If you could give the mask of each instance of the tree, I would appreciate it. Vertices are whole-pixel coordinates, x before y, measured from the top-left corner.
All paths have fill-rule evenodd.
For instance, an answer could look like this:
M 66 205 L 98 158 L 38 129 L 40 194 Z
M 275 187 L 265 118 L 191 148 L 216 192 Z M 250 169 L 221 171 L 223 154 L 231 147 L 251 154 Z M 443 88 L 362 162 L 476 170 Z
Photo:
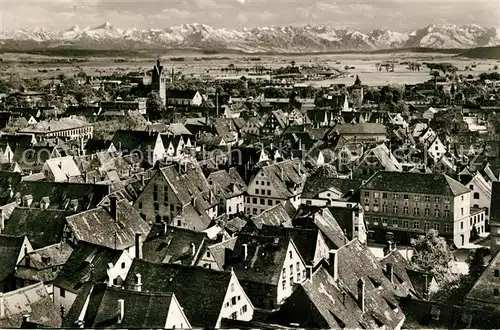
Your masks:
M 157 92 L 151 92 L 148 97 L 147 101 L 146 102 L 146 109 L 149 115 L 153 118 L 162 118 L 162 117 L 165 113 L 165 107 L 162 100 L 158 94 Z
M 411 241 L 414 248 L 414 250 L 412 261 L 415 265 L 425 271 L 430 273 L 435 277 L 437 281 L 448 279 L 450 272 L 450 264 L 453 259 L 453 256 L 444 238 L 439 236 L 438 231 L 430 229 L 425 235 Z
M 489 250 L 486 248 L 481 248 L 471 251 L 466 261 L 469 266 L 469 275 L 472 279 L 477 280 L 481 275 L 486 268 L 484 261 L 485 257 L 490 254 Z
M 345 71 L 348 71 L 349 70 L 349 66 L 347 65 L 344 66 Z
M 292 60 L 290 63 L 292 67 L 295 67 L 296 63 L 296 62 Z
M 313 175 L 322 178 L 336 178 L 338 175 L 335 166 L 328 164 L 322 164 L 324 165 L 320 165 L 314 170 Z

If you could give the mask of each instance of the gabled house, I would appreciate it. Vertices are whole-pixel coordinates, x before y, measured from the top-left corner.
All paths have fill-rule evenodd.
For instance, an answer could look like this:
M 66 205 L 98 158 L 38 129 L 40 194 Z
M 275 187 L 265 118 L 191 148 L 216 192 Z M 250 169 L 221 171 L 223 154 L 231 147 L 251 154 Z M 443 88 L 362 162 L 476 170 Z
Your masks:
M 197 260 L 195 260 L 195 265 L 197 266 L 220 271 L 224 271 L 226 259 L 226 255 L 230 254 L 234 249 L 237 237 L 231 237 L 233 238 L 226 239 L 220 242 L 215 243 L 205 240 L 203 245 L 200 251 L 197 255 Z
M 265 121 L 261 129 L 261 133 L 267 135 L 281 135 L 284 131 L 288 125 L 288 121 L 287 114 L 281 110 L 272 111 Z
M 53 302 L 43 283 L 40 282 L 35 284 L 18 289 L 4 294 L 0 294 L 0 323 L 0 327 L 4 329 L 11 328 L 22 328 L 23 322 L 30 322 L 29 328 L 58 328 L 62 326 L 61 314 L 59 306 Z
M 274 206 L 271 206 L 267 209 L 263 211 L 257 215 L 251 217 L 251 223 L 257 228 L 261 229 L 264 225 L 268 226 L 283 227 L 291 227 L 291 221 L 292 219 L 290 215 L 287 211 L 284 205 L 281 203 Z
M 381 144 L 376 147 L 367 151 L 357 162 L 356 166 L 353 170 L 353 177 L 366 179 L 377 172 L 381 170 L 398 172 L 402 172 L 402 166 L 398 160 L 393 154 L 391 150 L 384 144 Z
M 161 264 L 164 263 L 172 263 L 190 266 L 194 265 L 205 244 L 209 239 L 205 233 L 177 227 L 170 227 L 165 223 L 159 226 L 157 224 L 143 243 L 143 257 L 145 261 Z
M 211 270 L 201 267 L 190 267 L 173 264 L 155 264 L 140 260 L 135 260 L 123 285 L 125 289 L 134 290 L 140 285 L 142 291 L 146 292 L 173 293 L 177 298 L 184 312 L 192 327 L 200 327 L 219 328 L 223 318 L 227 318 L 248 321 L 252 319 L 254 312 L 254 308 L 250 300 L 240 284 L 239 280 L 233 271 L 227 272 L 222 272 Z
M 261 134 L 261 130 L 263 126 L 264 125 L 260 119 L 256 117 L 253 117 L 248 119 L 240 130 L 240 132 L 242 136 L 249 135 L 255 135 L 257 136 Z
M 71 309 L 69 315 L 65 317 L 63 325 L 67 327 L 106 328 L 125 328 L 190 329 L 191 326 L 175 294 L 171 293 L 145 292 L 138 286 L 132 290 L 125 290 L 122 288 L 109 287 L 104 284 L 96 284 L 91 287 L 91 293 L 81 299 L 84 302 L 77 304 Z
M 235 168 L 231 168 L 228 170 L 222 170 L 210 173 L 207 179 L 209 184 L 215 195 L 215 197 L 219 202 L 219 214 L 226 214 L 230 217 L 243 213 L 245 209 L 244 204 L 244 196 L 247 190 L 247 186 Z
M 16 286 L 15 275 L 16 265 L 23 259 L 25 255 L 34 250 L 33 249 L 28 239 L 23 236 L 14 236 L 0 235 L 0 293 L 15 290 Z
M 200 93 L 196 90 L 182 90 L 168 89 L 166 95 L 167 101 L 167 105 L 178 106 L 199 106 L 203 103 L 203 98 Z
M 246 201 L 245 206 L 248 214 L 256 215 L 261 213 L 268 208 L 275 205 L 289 201 L 297 208 L 300 203 L 300 198 L 306 178 L 306 172 L 299 159 L 283 161 L 264 166 L 253 176 L 248 185 Z
M 146 221 L 153 221 L 157 223 L 165 222 L 170 226 L 174 226 L 199 231 L 207 229 L 218 214 L 218 203 L 211 188 L 201 169 L 198 165 L 185 163 L 177 166 L 171 166 L 159 169 L 151 179 L 135 202 L 134 207 Z
M 488 223 L 489 217 L 489 210 L 491 205 L 492 191 L 492 183 L 487 181 L 481 174 L 482 173 L 478 172 L 473 176 L 472 180 L 465 185 L 471 190 L 471 206 L 475 208 L 484 208 L 485 212 L 486 223 Z
M 382 142 L 387 140 L 387 133 L 386 128 L 383 124 L 373 123 L 357 123 L 353 124 L 347 123 L 349 124 L 339 124 L 334 127 L 333 132 L 346 139 L 350 141 L 365 142 L 371 141 L 378 142 Z
M 72 179 L 80 177 L 82 175 L 72 156 L 67 156 L 61 157 L 47 159 L 43 166 L 42 171 L 46 179 L 56 182 L 70 182 Z
M 146 237 L 150 230 L 150 226 L 126 200 L 120 200 L 119 202 L 115 196 L 111 196 L 109 205 L 102 205 L 96 208 L 66 217 L 67 224 L 64 230 L 65 238 L 72 243 L 85 242 L 106 247 L 116 250 L 123 250 L 133 255 L 137 252 L 137 240 Z
M 108 286 L 119 285 L 124 281 L 131 266 L 134 256 L 126 252 L 84 242 L 79 242 L 75 247 L 67 261 L 62 268 L 53 283 L 53 298 L 57 305 L 63 305 L 66 311 L 69 311 L 74 302 L 81 299 L 80 295 L 89 295 L 87 288 L 95 283 L 106 283 Z
M 388 280 L 374 255 L 362 244 L 358 240 L 354 240 L 337 250 L 330 250 L 330 256 L 328 263 L 314 271 L 310 268 L 306 281 L 299 285 L 290 297 L 281 307 L 278 313 L 272 317 L 276 323 L 288 326 L 293 325 L 305 328 L 332 328 L 336 329 L 353 328 L 362 328 L 369 329 L 374 328 L 401 329 L 405 320 L 405 316 L 400 308 L 393 284 Z
M 54 291 L 53 282 L 54 281 L 72 253 L 73 249 L 68 243 L 58 243 L 38 249 L 32 251 L 25 255 L 23 259 L 18 264 L 15 271 L 16 283 L 17 288 L 21 288 L 30 285 L 43 282 L 49 295 L 53 300 L 53 295 Z
M 165 155 L 167 158 L 177 158 L 182 156 L 183 152 L 188 149 L 192 147 L 191 140 L 190 136 L 177 135 L 177 136 L 169 134 L 161 134 L 162 141 L 165 151 Z
M 275 237 L 271 240 L 268 236 L 240 233 L 238 237 L 232 254 L 226 256 L 226 268 L 234 271 L 245 291 L 250 298 L 254 306 L 272 310 L 277 308 L 292 294 L 295 284 L 300 283 L 305 280 L 306 264 L 293 241 L 291 237 Z
M 13 161 L 14 157 L 14 155 L 13 151 L 8 143 L 1 143 L 0 141 L 0 163 L 10 163 Z
M 306 181 L 304 187 L 301 197 L 301 204 L 316 206 L 323 206 L 335 204 L 334 201 L 344 201 L 352 207 L 355 203 L 354 202 L 348 203 L 354 196 L 355 192 L 361 187 L 363 181 L 359 179 L 326 178 L 315 176 L 309 176 Z
M 158 161 L 165 159 L 165 147 L 160 133 L 144 131 L 118 130 L 115 133 L 112 139 L 112 143 L 118 151 L 125 155 L 135 152 L 140 152 L 144 164 L 152 166 Z
M 112 140 L 98 139 L 89 139 L 86 144 L 84 148 L 86 154 L 93 154 L 101 152 L 105 152 L 112 153 L 116 152 L 117 150 Z
M 427 143 L 423 142 L 426 144 L 427 148 L 427 153 L 434 162 L 437 162 L 441 157 L 445 155 L 448 151 L 446 147 L 439 137 L 436 136 L 432 142 Z M 426 141 L 430 141 L 432 140 L 428 140 Z

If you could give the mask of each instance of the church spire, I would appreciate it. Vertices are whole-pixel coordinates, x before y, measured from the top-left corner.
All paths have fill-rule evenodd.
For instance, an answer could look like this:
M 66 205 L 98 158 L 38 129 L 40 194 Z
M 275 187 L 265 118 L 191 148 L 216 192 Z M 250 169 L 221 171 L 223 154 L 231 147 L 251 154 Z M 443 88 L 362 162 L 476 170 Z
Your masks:
M 354 85 L 354 86 L 358 86 L 361 87 L 362 85 L 361 79 L 360 81 L 358 74 L 357 76 L 356 74 L 356 79 Z

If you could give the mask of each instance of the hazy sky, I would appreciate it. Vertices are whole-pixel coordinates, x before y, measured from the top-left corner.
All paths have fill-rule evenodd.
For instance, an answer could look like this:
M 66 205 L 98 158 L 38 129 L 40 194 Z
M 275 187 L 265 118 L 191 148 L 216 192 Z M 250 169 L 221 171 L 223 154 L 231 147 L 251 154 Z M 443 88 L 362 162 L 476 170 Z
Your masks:
M 339 0 L 335 1 L 325 0 L 315 1 L 307 0 L 179 0 L 5 0 L 0 0 L 0 30 L 40 27 L 44 28 L 65 29 L 75 24 L 81 27 L 101 25 L 105 20 L 120 28 L 159 28 L 187 23 L 202 23 L 217 27 L 238 28 L 271 25 L 287 25 L 324 24 L 336 27 L 350 27 L 364 31 L 376 28 L 386 28 L 402 31 L 407 31 L 430 24 L 476 24 L 487 27 L 500 26 L 500 0 Z

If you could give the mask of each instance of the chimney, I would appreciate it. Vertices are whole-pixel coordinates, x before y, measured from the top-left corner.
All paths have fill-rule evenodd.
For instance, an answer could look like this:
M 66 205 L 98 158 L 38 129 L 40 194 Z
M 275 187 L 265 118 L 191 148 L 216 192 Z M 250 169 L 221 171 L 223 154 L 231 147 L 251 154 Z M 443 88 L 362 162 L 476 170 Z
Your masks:
M 97 182 L 97 178 L 94 174 L 93 179 L 93 184 L 96 184 Z
M 361 277 L 358 281 L 357 285 L 358 291 L 357 301 L 358 305 L 362 312 L 365 312 L 365 283 L 363 279 Z
M 6 318 L 5 317 L 5 306 L 4 293 L 0 292 L 0 319 Z
M 141 233 L 136 233 L 135 236 L 135 259 L 142 259 L 142 248 L 141 237 Z
M 245 261 L 248 257 L 248 245 L 246 244 L 242 244 L 243 250 L 243 258 Z
M 313 269 L 313 267 L 309 265 L 306 265 L 306 278 L 308 281 L 312 281 Z
M 135 275 L 135 288 L 137 292 L 141 292 L 142 290 L 142 275 L 138 273 L 138 274 Z
M 145 185 L 145 174 L 141 174 L 141 186 L 144 187 Z
M 5 227 L 5 220 L 4 216 L 3 209 L 0 209 L 0 233 L 2 233 Z
M 193 243 L 191 243 L 191 250 L 192 256 L 195 256 L 196 254 L 196 245 Z
M 284 170 L 281 166 L 281 181 L 284 181 Z
M 111 196 L 109 197 L 110 203 L 110 211 L 111 215 L 115 221 L 116 223 L 117 219 L 117 197 L 115 196 Z
M 391 263 L 387 263 L 386 266 L 386 270 L 387 276 L 391 283 L 394 283 L 393 278 L 393 264 Z
M 24 324 L 25 323 L 30 322 L 30 314 L 23 314 L 22 319 Z
M 168 230 L 168 226 L 167 222 L 163 222 L 162 224 L 163 228 L 163 234 L 166 235 Z
M 423 275 L 424 277 L 424 298 L 427 299 L 428 299 L 429 290 L 428 275 L 429 274 L 425 274 Z
M 118 324 L 121 324 L 123 320 L 124 316 L 124 307 L 125 309 L 124 303 L 124 299 L 118 299 L 118 305 L 119 315 Z
M 329 251 L 329 264 L 331 268 L 331 273 L 333 277 L 334 281 L 338 279 L 338 265 L 337 250 L 333 250 L 333 249 Z

